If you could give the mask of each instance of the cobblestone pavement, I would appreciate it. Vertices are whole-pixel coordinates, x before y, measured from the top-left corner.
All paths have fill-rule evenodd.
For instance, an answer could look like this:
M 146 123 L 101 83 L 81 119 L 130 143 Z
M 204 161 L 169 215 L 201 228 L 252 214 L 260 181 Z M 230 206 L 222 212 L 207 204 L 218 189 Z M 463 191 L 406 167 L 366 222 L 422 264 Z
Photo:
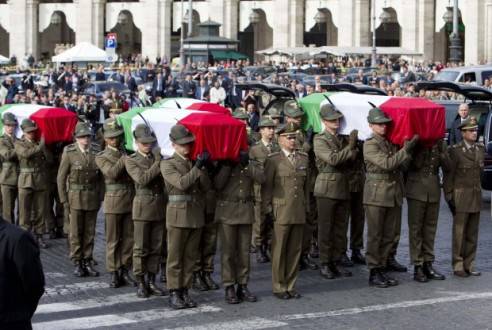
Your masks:
M 436 267 L 446 273 L 447 279 L 423 284 L 413 281 L 411 272 L 394 275 L 402 283 L 397 287 L 385 289 L 370 288 L 367 284 L 368 272 L 365 267 L 357 266 L 353 268 L 354 277 L 345 279 L 325 280 L 320 277 L 318 272 L 308 270 L 301 272 L 297 288 L 303 296 L 300 300 L 279 301 L 271 295 L 271 264 L 257 264 L 252 254 L 252 268 L 249 288 L 259 296 L 259 302 L 228 305 L 223 301 L 223 289 L 203 293 L 191 292 L 199 304 L 199 308 L 177 311 L 168 308 L 166 296 L 141 300 L 136 297 L 134 288 L 126 287 L 111 290 L 108 286 L 109 276 L 105 273 L 97 278 L 76 278 L 71 275 L 72 266 L 68 258 L 66 240 L 51 240 L 52 247 L 41 252 L 46 278 L 46 292 L 33 319 L 34 329 L 245 329 L 265 329 L 269 328 L 290 329 L 452 329 L 456 328 L 475 329 L 492 328 L 492 230 L 489 193 L 485 194 L 481 218 L 477 269 L 482 271 L 482 276 L 464 279 L 454 277 L 451 273 L 451 237 L 452 219 L 447 207 L 442 203 L 436 243 Z M 104 271 L 104 225 L 102 214 L 98 221 L 95 254 L 99 270 Z M 403 263 L 409 263 L 406 209 L 404 207 L 402 236 L 397 259 Z M 220 281 L 220 264 L 217 256 L 214 278 Z

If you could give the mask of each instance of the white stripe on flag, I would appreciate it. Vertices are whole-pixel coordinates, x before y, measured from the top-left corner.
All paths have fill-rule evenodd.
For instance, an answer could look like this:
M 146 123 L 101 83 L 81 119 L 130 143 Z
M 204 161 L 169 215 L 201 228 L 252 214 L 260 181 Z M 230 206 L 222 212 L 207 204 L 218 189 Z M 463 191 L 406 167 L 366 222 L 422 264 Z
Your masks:
M 174 99 L 171 99 L 163 101 L 159 106 L 159 108 L 173 108 L 175 109 L 180 108 L 175 104 L 178 103 L 181 107 L 181 109 L 185 109 L 192 105 L 192 104 L 199 103 L 205 103 L 205 101 L 195 99 L 191 98 L 178 98 Z

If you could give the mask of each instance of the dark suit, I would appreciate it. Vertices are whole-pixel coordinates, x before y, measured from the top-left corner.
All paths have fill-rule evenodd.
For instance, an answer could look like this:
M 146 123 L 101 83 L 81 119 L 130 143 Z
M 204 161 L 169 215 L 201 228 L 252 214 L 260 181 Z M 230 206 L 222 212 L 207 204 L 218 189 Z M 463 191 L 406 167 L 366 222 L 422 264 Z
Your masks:
M 461 130 L 457 128 L 461 123 L 462 122 L 461 117 L 458 116 L 453 122 L 451 126 L 449 135 L 448 144 L 451 145 L 457 144 L 463 140 Z
M 130 91 L 132 92 L 136 92 L 137 90 L 137 85 L 135 79 L 132 77 L 128 77 L 130 78 L 125 78 L 125 83 Z
M 97 72 L 95 75 L 95 81 L 106 81 L 106 77 L 104 73 L 105 72 Z
M 6 222 L 4 219 L 0 218 L 0 329 L 31 329 L 31 319 L 37 307 L 37 305 L 44 291 L 45 281 L 40 256 L 39 249 L 32 235 L 28 232 Z
M 195 99 L 207 101 L 209 97 L 210 90 L 209 86 L 205 86 L 205 87 L 198 86 L 195 92 Z M 202 95 L 202 90 L 204 90 L 203 94 L 203 98 Z
M 194 82 L 193 81 L 189 81 L 185 80 L 182 83 L 183 97 L 194 98 L 195 94 L 196 87 Z
M 153 82 L 152 87 L 152 96 L 155 100 L 156 97 L 163 97 L 165 96 L 166 84 L 166 80 L 163 76 L 159 79 L 156 77 Z M 158 88 L 158 87 L 160 87 L 159 91 Z

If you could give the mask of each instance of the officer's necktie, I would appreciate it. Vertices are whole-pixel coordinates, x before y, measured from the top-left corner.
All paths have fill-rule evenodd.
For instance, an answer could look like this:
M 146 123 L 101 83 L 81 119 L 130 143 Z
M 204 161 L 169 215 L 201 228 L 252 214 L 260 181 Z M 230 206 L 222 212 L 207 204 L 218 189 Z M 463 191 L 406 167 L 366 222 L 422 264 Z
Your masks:
M 273 152 L 272 151 L 272 144 L 270 143 L 266 145 L 266 147 L 269 153 Z
M 294 153 L 290 153 L 292 154 L 289 154 L 288 158 L 289 160 L 292 164 L 293 165 L 295 166 L 295 157 Z

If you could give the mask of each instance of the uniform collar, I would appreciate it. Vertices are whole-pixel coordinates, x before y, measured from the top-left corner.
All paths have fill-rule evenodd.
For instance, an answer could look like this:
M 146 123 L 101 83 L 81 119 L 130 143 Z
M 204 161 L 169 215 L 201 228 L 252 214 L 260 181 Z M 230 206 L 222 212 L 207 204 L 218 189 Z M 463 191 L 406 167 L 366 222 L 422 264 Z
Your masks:
M 146 159 L 150 159 L 151 157 L 151 153 L 147 154 L 144 153 L 139 150 L 137 150 L 137 154 L 138 153 L 143 157 Z
M 77 146 L 78 148 L 81 152 L 81 153 L 85 154 L 89 152 L 90 150 L 90 145 L 87 149 L 83 149 L 77 142 Z
M 282 151 L 287 158 L 292 154 L 293 155 L 295 155 L 295 150 L 292 152 L 290 152 L 286 150 L 283 148 L 282 147 Z

